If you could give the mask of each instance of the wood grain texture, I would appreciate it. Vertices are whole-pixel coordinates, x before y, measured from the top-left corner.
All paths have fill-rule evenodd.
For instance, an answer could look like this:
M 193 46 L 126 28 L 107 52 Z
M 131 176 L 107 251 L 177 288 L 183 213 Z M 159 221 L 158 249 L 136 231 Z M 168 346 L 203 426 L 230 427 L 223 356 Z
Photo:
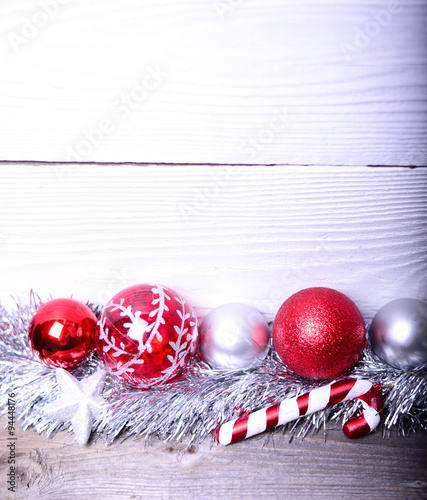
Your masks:
M 427 165 L 426 147 L 427 3 L 422 0 L 312 2 L 307 0 L 219 0 L 175 2 L 170 0 L 123 0 L 119 5 L 111 0 L 46 0 L 44 9 L 36 0 L 18 0 L 0 3 L 0 57 L 3 77 L 0 86 L 0 160 L 204 163 L 230 164 Z
M 120 289 L 140 281 L 160 281 L 180 291 L 196 305 L 200 316 L 212 307 L 233 300 L 249 303 L 261 309 L 270 320 L 283 300 L 301 288 L 320 285 L 338 288 L 355 300 L 368 320 L 385 301 L 408 295 L 426 300 L 427 169 L 347 167 L 257 166 L 154 166 L 39 165 L 0 165 L 0 300 L 11 305 L 10 293 L 25 300 L 31 286 L 44 297 L 72 295 L 79 299 L 103 303 Z M 7 453 L 3 417 L 0 421 L 0 496 L 9 500 L 58 499 L 235 498 L 422 499 L 427 497 L 427 433 L 383 439 L 377 433 L 352 442 L 328 425 L 326 443 L 322 434 L 289 443 L 289 434 L 267 434 L 227 447 L 211 446 L 209 439 L 188 453 L 183 444 L 154 442 L 146 451 L 138 439 L 106 447 L 102 441 L 80 448 L 65 431 L 51 439 L 18 429 L 17 441 L 18 494 L 6 496 Z
M 11 294 L 27 300 L 31 287 L 44 298 L 70 296 L 103 304 L 122 288 L 140 282 L 159 282 L 178 290 L 193 303 L 201 316 L 208 310 L 223 303 L 235 301 L 251 304 L 272 319 L 283 301 L 296 291 L 311 286 L 328 286 L 345 292 L 356 302 L 367 320 L 389 300 L 406 296 L 427 300 L 427 169 L 336 168 L 330 167 L 225 167 L 107 166 L 52 165 L 48 166 L 0 166 L 1 249 L 0 254 L 0 298 L 4 304 L 12 303 Z
M 183 444 L 164 444 L 156 441 L 146 450 L 138 440 L 114 444 L 109 447 L 100 442 L 82 447 L 73 442 L 72 435 L 62 432 L 52 439 L 29 432 L 18 431 L 17 446 L 17 494 L 1 495 L 8 500 L 31 500 L 35 499 L 54 500 L 94 499 L 203 498 L 273 498 L 384 499 L 422 500 L 427 494 L 427 433 L 421 433 L 407 437 L 383 439 L 379 434 L 370 435 L 355 441 L 346 440 L 341 431 L 333 428 L 326 429 L 326 441 L 322 433 L 289 442 L 290 435 L 279 432 L 255 438 L 227 447 L 212 445 L 208 440 L 188 452 Z M 5 493 L 7 465 L 4 439 L 2 441 L 0 468 L 0 483 Z M 2 429 L 5 422 L 4 417 L 0 422 Z

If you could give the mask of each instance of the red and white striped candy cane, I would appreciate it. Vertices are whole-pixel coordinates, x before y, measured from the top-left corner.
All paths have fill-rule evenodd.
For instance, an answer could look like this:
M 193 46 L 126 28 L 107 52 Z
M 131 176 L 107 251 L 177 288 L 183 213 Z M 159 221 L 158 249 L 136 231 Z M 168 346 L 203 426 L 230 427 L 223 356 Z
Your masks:
M 216 431 L 215 435 L 218 443 L 223 445 L 227 445 L 263 432 L 267 429 L 293 421 L 303 416 L 308 415 L 340 402 L 358 398 L 362 401 L 363 407 L 362 415 L 349 419 L 342 428 L 346 436 L 353 438 L 369 433 L 379 424 L 383 402 L 380 389 L 367 380 L 349 378 L 338 382 L 317 388 L 300 396 L 285 400 L 278 404 L 259 410 L 248 415 L 221 425 Z

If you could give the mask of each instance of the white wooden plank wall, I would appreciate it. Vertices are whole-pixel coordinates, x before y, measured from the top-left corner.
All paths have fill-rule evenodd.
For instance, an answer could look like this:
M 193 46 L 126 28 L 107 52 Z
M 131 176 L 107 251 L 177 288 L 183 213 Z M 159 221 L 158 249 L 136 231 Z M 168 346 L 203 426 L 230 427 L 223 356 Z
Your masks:
M 295 291 L 312 286 L 331 286 L 352 297 L 368 321 L 386 301 L 405 296 L 427 300 L 427 169 L 406 167 L 427 165 L 427 2 L 423 0 L 263 0 L 0 0 L 0 303 L 12 307 L 15 298 L 27 301 L 31 287 L 43 298 L 69 296 L 102 304 L 120 289 L 139 282 L 159 282 L 176 289 L 191 301 L 201 318 L 209 309 L 231 300 L 252 304 L 272 320 L 281 303 Z M 230 447 L 210 448 L 207 442 L 187 453 L 180 444 L 159 445 L 142 454 L 138 442 L 129 441 L 106 449 L 101 443 L 83 448 L 71 443 L 72 436 L 62 432 L 52 439 L 18 430 L 18 498 L 86 498 L 89 490 L 94 498 L 172 498 L 179 496 L 199 498 L 297 498 L 421 498 L 426 489 L 424 432 L 411 439 L 383 440 L 377 432 L 353 444 L 329 429 L 327 443 L 321 435 L 290 443 L 287 436 L 271 435 L 271 441 L 247 440 Z M 7 464 L 0 459 L 0 484 L 5 483 Z M 119 458 L 121 466 L 118 474 L 111 474 Z
M 286 0 L 121 0 L 43 0 L 0 1 L 0 160 L 234 164 L 413 165 L 426 165 L 427 7 L 425 0 L 328 1 Z
M 208 309 L 229 301 L 242 301 L 256 306 L 271 319 L 283 301 L 294 292 L 309 286 L 328 286 L 339 289 L 356 301 L 368 320 L 385 301 L 405 296 L 427 299 L 427 170 L 402 168 L 333 167 L 163 166 L 138 166 L 33 165 L 16 167 L 0 167 L 0 211 L 1 215 L 0 298 L 4 303 L 10 302 L 10 292 L 27 300 L 31 286 L 45 298 L 51 293 L 55 297 L 73 294 L 76 298 L 104 303 L 115 293 L 126 286 L 140 282 L 160 282 L 181 291 L 197 307 L 201 317 Z

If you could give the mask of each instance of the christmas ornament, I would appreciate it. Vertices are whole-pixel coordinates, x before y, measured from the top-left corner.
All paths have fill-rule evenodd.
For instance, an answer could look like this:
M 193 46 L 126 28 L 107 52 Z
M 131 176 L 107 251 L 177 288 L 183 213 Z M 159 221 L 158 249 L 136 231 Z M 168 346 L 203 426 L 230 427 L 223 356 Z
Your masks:
M 165 442 L 184 440 L 187 448 L 197 445 L 213 434 L 219 422 L 227 422 L 263 406 L 271 406 L 322 386 L 324 382 L 300 378 L 286 369 L 272 349 L 265 359 L 244 370 L 214 371 L 197 357 L 190 360 L 185 375 L 171 384 L 154 385 L 144 392 L 127 386 L 119 378 L 107 376 L 102 394 L 105 401 L 105 411 L 92 425 L 92 432 L 107 445 L 130 437 L 141 438 L 144 446 L 149 446 L 153 439 L 160 439 Z M 16 394 L 14 408 L 24 430 L 31 429 L 49 436 L 70 428 L 70 424 L 45 416 L 45 409 L 52 401 L 52 388 L 56 383 L 55 371 L 42 364 L 33 355 L 28 342 L 27 330 L 31 319 L 42 303 L 32 292 L 28 301 L 9 308 L 0 307 L 0 415 L 7 411 L 11 390 Z M 366 379 L 387 389 L 384 401 L 384 417 L 381 424 L 383 436 L 387 437 L 392 429 L 402 436 L 427 427 L 427 364 L 405 372 L 380 362 L 367 345 L 360 363 L 351 369 L 351 378 Z M 327 421 L 336 424 L 351 423 L 351 418 L 357 415 L 360 409 L 360 399 L 353 399 L 330 406 L 307 417 L 302 416 L 287 426 L 288 434 L 302 439 L 308 434 L 315 434 L 320 430 L 325 431 Z M 73 370 L 73 376 L 81 380 L 104 368 L 102 360 L 97 356 L 92 356 Z M 350 434 L 365 427 L 359 419 L 358 424 L 350 428 Z
M 120 292 L 112 298 L 103 311 L 99 321 L 100 333 L 97 348 L 101 358 L 107 368 L 132 386 L 146 388 L 167 382 L 178 377 L 196 350 L 197 334 L 197 319 L 190 305 L 177 293 L 171 289 L 160 285 L 143 284 L 132 286 Z
M 333 289 L 319 287 L 305 289 L 293 295 L 283 303 L 276 316 L 273 327 L 273 342 L 279 356 L 285 365 L 296 374 L 306 378 L 319 379 L 333 378 L 345 372 L 359 361 L 365 344 L 365 325 L 361 314 L 356 306 L 347 296 Z
M 61 398 L 46 406 L 44 412 L 46 417 L 50 419 L 57 419 L 63 421 L 71 421 L 73 429 L 76 439 L 80 445 L 86 444 L 89 438 L 94 421 L 102 415 L 105 402 L 100 394 L 104 386 L 106 374 L 105 370 L 100 370 L 85 379 L 79 381 L 72 375 L 62 368 L 58 368 L 55 372 L 59 388 L 61 393 Z
M 398 299 L 390 302 L 380 309 L 375 316 L 370 326 L 368 335 L 374 352 L 381 360 L 398 369 L 405 370 L 410 370 L 427 363 L 427 304 L 419 300 L 413 299 Z
M 363 410 L 361 415 L 353 417 L 344 423 L 343 427 L 343 431 L 346 436 L 353 439 L 367 434 L 373 431 L 380 422 L 384 405 L 384 400 L 381 393 L 381 388 L 379 385 L 375 385 L 366 393 L 357 397 L 361 401 Z
M 363 416 L 355 417 L 344 425 L 344 431 L 347 436 L 353 438 L 371 432 L 380 423 L 380 414 L 383 404 L 379 389 L 373 387 L 372 383 L 366 380 L 358 380 L 349 378 L 335 383 L 317 388 L 312 391 L 257 411 L 238 419 L 222 424 L 215 433 L 218 444 L 227 445 L 263 432 L 267 429 L 288 423 L 301 417 L 316 412 L 340 402 L 356 398 L 360 398 L 364 402 Z
M 41 362 L 50 367 L 58 367 L 66 369 L 71 369 L 86 360 L 95 349 L 95 340 L 97 328 L 97 319 L 91 310 L 83 304 L 71 298 L 50 300 L 38 308 L 32 319 L 28 329 L 28 339 L 33 353 Z
M 250 367 L 255 361 L 264 359 L 268 352 L 270 336 L 268 325 L 259 311 L 247 305 L 236 303 L 231 303 L 220 306 L 213 310 L 204 318 L 200 330 L 199 350 L 204 360 L 214 369 L 242 369 Z

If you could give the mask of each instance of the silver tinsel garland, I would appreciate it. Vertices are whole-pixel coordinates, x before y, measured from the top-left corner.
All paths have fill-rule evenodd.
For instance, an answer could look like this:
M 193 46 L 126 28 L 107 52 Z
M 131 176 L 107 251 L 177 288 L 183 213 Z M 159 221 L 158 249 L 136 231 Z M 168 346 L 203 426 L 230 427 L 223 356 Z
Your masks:
M 93 425 L 93 440 L 103 439 L 110 445 L 116 438 L 123 439 L 133 436 L 142 436 L 147 445 L 154 436 L 164 441 L 185 439 L 188 447 L 199 444 L 217 428 L 219 424 L 277 402 L 303 393 L 333 381 L 309 381 L 289 373 L 272 350 L 265 360 L 248 370 L 221 372 L 213 370 L 198 359 L 193 360 L 186 372 L 178 381 L 144 391 L 130 388 L 113 376 L 109 375 L 102 393 L 106 404 L 106 412 Z M 70 429 L 70 424 L 48 419 L 44 413 L 44 408 L 58 397 L 55 370 L 42 365 L 33 355 L 27 341 L 27 327 L 41 300 L 32 292 L 29 304 L 17 304 L 16 309 L 9 311 L 0 306 L 0 414 L 6 413 L 8 393 L 15 392 L 15 416 L 22 421 L 24 430 L 32 427 L 39 433 L 45 432 L 50 436 L 61 430 Z M 360 363 L 345 376 L 363 378 L 381 384 L 385 397 L 384 419 L 381 424 L 384 437 L 395 427 L 401 435 L 422 428 L 427 430 L 427 364 L 407 373 L 383 364 L 367 347 Z M 291 434 L 302 438 L 309 433 L 315 433 L 330 421 L 342 423 L 355 414 L 359 408 L 357 400 L 338 404 L 290 424 Z M 104 366 L 96 354 L 85 363 L 71 372 L 78 379 L 86 377 Z

